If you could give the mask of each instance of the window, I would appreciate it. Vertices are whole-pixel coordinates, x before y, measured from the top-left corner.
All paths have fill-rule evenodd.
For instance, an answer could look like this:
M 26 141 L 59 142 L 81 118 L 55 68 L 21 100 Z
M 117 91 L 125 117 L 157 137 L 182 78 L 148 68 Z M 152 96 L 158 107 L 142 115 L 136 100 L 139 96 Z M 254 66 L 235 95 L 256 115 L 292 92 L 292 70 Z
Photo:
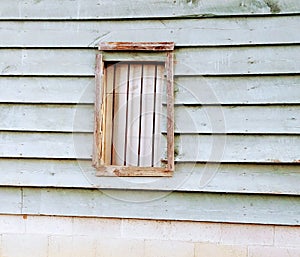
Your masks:
M 100 43 L 99 50 L 101 51 L 97 56 L 96 63 L 96 90 L 95 113 L 94 145 L 93 164 L 99 176 L 171 176 L 174 169 L 174 120 L 173 55 L 174 43 L 166 42 L 158 42 L 154 43 L 146 42 L 135 43 L 123 42 Z M 163 144 L 161 139 L 162 133 L 161 119 L 163 111 L 163 94 L 166 94 L 166 115 L 167 122 L 166 137 L 166 158 L 162 157 Z

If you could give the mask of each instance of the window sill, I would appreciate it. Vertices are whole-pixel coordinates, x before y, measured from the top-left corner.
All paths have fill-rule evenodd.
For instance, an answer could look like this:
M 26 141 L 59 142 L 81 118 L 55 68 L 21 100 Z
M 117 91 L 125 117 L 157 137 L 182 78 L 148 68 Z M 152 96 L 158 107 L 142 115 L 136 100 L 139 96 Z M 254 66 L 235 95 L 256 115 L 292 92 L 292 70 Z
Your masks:
M 173 171 L 171 171 L 165 168 L 153 167 L 135 167 L 115 166 L 102 166 L 98 168 L 97 169 L 96 176 L 123 177 L 170 177 L 173 175 Z

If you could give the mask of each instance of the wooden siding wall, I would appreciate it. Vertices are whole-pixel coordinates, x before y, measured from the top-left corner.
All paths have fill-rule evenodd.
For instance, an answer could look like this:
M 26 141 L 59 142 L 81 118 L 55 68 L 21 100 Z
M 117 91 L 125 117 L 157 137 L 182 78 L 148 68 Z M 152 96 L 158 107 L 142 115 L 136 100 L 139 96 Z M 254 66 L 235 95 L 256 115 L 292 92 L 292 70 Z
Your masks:
M 230 0 L 226 1 L 210 0 L 155 0 L 113 1 L 81 0 L 51 1 L 20 0 L 0 2 L 0 174 L 0 213 L 19 213 L 76 216 L 122 217 L 283 224 L 299 224 L 300 220 L 300 136 L 300 2 L 296 0 Z M 95 58 L 97 44 L 102 41 L 174 41 L 176 45 L 175 53 L 176 115 L 176 170 L 173 178 L 150 179 L 146 178 L 95 178 L 91 164 L 92 144 Z M 116 54 L 115 59 L 127 60 L 126 54 Z

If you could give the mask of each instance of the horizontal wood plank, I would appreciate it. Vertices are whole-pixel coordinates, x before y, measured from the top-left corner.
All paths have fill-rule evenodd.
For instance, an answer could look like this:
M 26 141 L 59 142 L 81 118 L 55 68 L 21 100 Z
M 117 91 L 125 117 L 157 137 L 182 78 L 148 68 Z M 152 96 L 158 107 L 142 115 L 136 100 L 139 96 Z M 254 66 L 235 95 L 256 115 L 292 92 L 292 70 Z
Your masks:
M 20 131 L 45 131 L 68 132 L 93 132 L 93 123 L 94 125 L 93 114 L 94 110 L 92 105 L 69 105 L 25 104 L 18 105 L 14 104 L 0 104 L 0 130 L 5 131 L 11 130 Z
M 25 133 L 15 132 L 0 132 L 0 157 L 16 157 L 23 158 L 21 157 L 29 158 L 27 157 L 38 158 L 67 158 L 65 159 L 74 158 L 91 158 L 92 150 L 92 135 L 88 134 L 88 135 L 79 133 L 75 134 L 69 133 L 39 133 L 29 132 Z
M 299 225 L 300 203 L 300 198 L 293 196 L 251 195 L 227 194 L 192 193 L 182 192 L 164 192 L 104 190 L 52 189 L 24 188 L 24 195 L 22 203 L 22 207 L 23 214 L 31 214 L 73 216 L 104 217 L 129 218 L 157 219 L 168 220 L 181 220 L 246 223 L 259 223 L 266 224 L 295 225 Z M 5 206 L 1 211 L 5 214 Z
M 300 21 L 300 16 L 273 16 L 269 17 L 246 17 L 194 19 L 149 20 L 129 21 L 84 21 L 80 22 L 62 21 L 17 21 L 1 22 L 0 39 L 0 47 L 37 47 L 41 48 L 60 47 L 72 48 L 81 47 L 87 47 L 92 48 L 97 47 L 99 43 L 111 41 L 126 42 L 140 42 L 141 40 L 149 42 L 166 41 L 175 42 L 177 47 L 186 46 L 210 46 L 233 45 L 284 44 L 294 44 L 300 42 L 300 36 L 298 32 L 298 25 Z
M 195 77 L 177 77 L 175 80 L 176 93 L 175 102 L 178 104 L 257 104 L 278 104 L 291 103 L 300 104 L 300 76 L 296 75 L 290 76 L 280 76 L 255 76 L 215 77 L 207 77 L 203 76 Z
M 256 135 L 189 135 L 185 135 L 175 136 L 175 161 L 182 162 L 228 162 L 247 163 L 251 162 L 258 163 L 299 163 L 300 141 L 300 137 L 291 135 L 287 136 L 282 135 L 278 136 Z M 73 158 L 86 159 L 90 159 L 92 154 L 92 143 L 93 137 L 92 133 L 56 133 L 0 132 L 0 157 L 35 158 L 64 158 L 68 159 Z
M 0 102 L 11 103 L 92 103 L 94 102 L 94 86 L 95 82 L 93 77 L 22 77 L 0 77 Z
M 269 165 L 251 164 L 203 164 L 199 163 L 195 164 L 176 164 L 175 171 L 172 178 L 136 178 L 96 177 L 91 161 L 35 159 L 4 159 L 2 158 L 0 162 L 0 186 L 7 186 L 58 187 L 65 188 L 88 188 L 111 189 L 133 189 L 150 190 L 171 191 L 169 190 L 186 191 L 217 192 L 248 193 L 279 194 L 283 194 L 300 195 L 300 190 L 298 181 L 300 176 L 299 166 L 295 165 L 291 165 L 273 164 Z
M 196 17 L 226 15 L 280 14 L 293 13 L 300 13 L 300 6 L 298 0 L 289 0 L 265 1 L 258 1 L 254 2 L 250 0 L 228 0 L 221 3 L 217 0 L 190 1 L 182 0 L 173 1 L 163 0 L 154 0 L 148 1 L 138 0 L 133 3 L 120 0 L 115 1 L 103 0 L 101 2 L 94 0 L 87 0 L 83 1 L 77 0 L 68 0 L 62 1 L 58 0 L 46 1 L 37 1 L 32 0 L 28 1 L 24 1 L 2 2 L 0 8 L 0 15 L 1 19 L 94 19 L 105 19 L 116 18 L 120 19 L 143 18 L 174 17 L 183 17 L 181 16 Z
M 175 77 L 175 103 L 178 104 L 279 104 L 300 104 L 300 76 L 293 75 L 291 76 L 261 76 L 209 77 L 201 76 Z M 83 103 L 94 104 L 94 86 L 95 82 L 93 77 L 9 77 L 0 77 L 0 102 L 11 103 Z
M 181 48 L 175 52 L 175 75 L 226 75 L 230 74 L 234 75 L 247 74 L 277 74 L 300 73 L 300 45 L 294 46 L 280 46 L 240 47 L 200 48 Z M 80 75 L 87 76 L 93 76 L 95 71 L 95 61 L 96 51 L 92 50 L 86 50 L 54 49 L 50 50 L 32 49 L 0 49 L 0 75 L 59 75 L 76 76 Z M 123 53 L 111 53 L 103 58 L 107 61 L 116 61 L 140 60 L 146 56 L 148 60 L 157 60 L 157 53 L 146 55 L 142 52 L 142 56 L 137 53 L 133 54 L 121 52 Z
M 197 106 L 177 105 L 175 108 L 175 133 L 228 133 L 247 134 L 251 133 L 262 134 L 300 134 L 299 120 L 298 115 L 300 110 L 300 106 L 296 105 L 256 106 Z M 93 105 L 83 105 L 29 104 L 0 104 L 0 130 L 5 131 L 32 131 L 77 132 L 93 132 L 94 117 L 94 109 Z M 162 118 L 162 131 L 166 132 L 166 119 Z
M 300 136 L 280 136 L 258 135 L 191 135 L 185 134 L 181 135 L 175 136 L 175 160 L 181 162 L 209 161 L 214 162 L 230 162 L 247 163 L 251 162 L 258 163 L 299 163 L 300 159 Z M 165 150 L 165 157 L 166 155 L 166 148 Z
M 258 134 L 262 133 L 273 134 L 300 134 L 300 119 L 299 121 L 300 106 L 244 106 L 220 106 L 179 106 L 175 107 L 175 132 L 180 133 L 229 133 L 245 134 L 254 133 Z M 163 130 L 166 131 L 166 121 L 164 118 Z

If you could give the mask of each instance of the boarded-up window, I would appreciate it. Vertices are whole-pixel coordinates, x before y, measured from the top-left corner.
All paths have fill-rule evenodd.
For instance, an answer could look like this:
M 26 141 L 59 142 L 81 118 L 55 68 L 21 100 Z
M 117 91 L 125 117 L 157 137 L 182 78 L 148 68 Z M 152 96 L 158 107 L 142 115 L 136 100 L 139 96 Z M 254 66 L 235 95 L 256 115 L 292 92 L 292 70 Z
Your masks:
M 174 138 L 173 115 L 173 64 L 172 55 L 167 54 L 166 62 L 156 61 L 116 61 L 112 62 L 103 60 L 103 56 L 99 55 L 97 61 L 96 82 L 95 135 L 94 165 L 98 170 L 98 175 L 137 176 L 171 176 L 174 165 Z M 167 161 L 162 161 L 161 126 L 161 120 L 165 115 L 168 121 L 167 140 Z M 167 114 L 162 116 L 162 104 L 163 92 L 167 93 Z

